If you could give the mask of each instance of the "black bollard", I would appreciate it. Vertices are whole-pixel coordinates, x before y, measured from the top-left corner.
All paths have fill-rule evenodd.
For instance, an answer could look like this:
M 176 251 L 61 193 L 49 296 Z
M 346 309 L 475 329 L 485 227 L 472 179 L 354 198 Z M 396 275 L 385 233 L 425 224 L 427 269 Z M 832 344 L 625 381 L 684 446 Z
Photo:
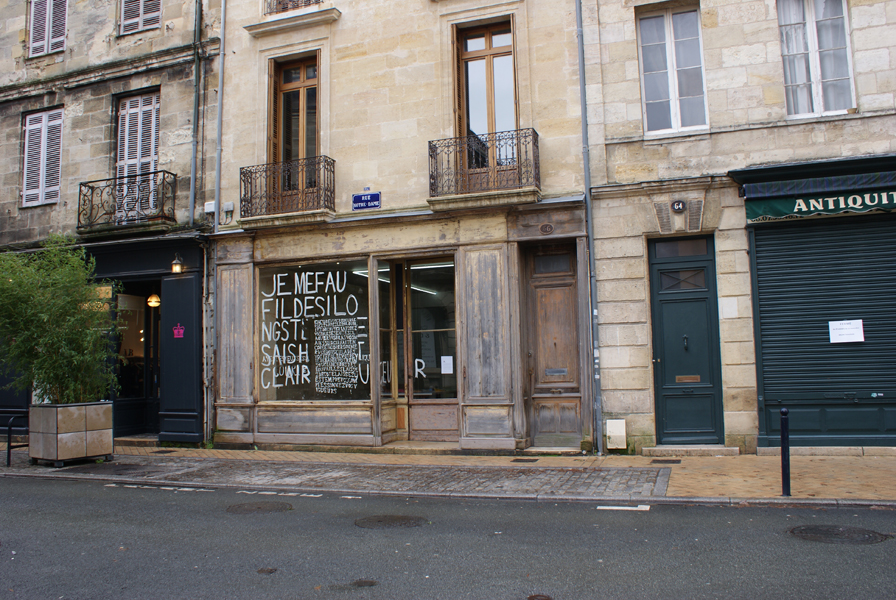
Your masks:
M 790 451 L 789 428 L 789 410 L 786 408 L 781 408 L 781 459 L 782 481 L 782 496 L 788 497 L 791 495 L 790 476 Z

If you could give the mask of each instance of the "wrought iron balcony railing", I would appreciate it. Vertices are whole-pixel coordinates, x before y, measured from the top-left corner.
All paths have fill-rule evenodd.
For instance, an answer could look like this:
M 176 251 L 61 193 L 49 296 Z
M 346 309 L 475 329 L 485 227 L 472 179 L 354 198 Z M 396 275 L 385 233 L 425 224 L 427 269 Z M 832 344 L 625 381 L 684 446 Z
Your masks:
M 175 222 L 175 204 L 177 175 L 170 172 L 161 170 L 142 174 L 80 183 L 79 193 L 78 229 L 88 229 L 107 226 L 122 226 L 161 221 Z
M 285 12 L 321 3 L 323 0 L 265 0 L 265 15 Z
M 540 187 L 538 135 L 534 129 L 519 130 L 480 135 L 472 134 L 464 137 L 429 141 L 430 181 L 430 197 L 532 187 Z
M 305 212 L 324 209 L 335 210 L 335 161 L 327 156 L 317 156 L 304 159 L 240 168 L 240 214 L 242 218 L 289 213 Z

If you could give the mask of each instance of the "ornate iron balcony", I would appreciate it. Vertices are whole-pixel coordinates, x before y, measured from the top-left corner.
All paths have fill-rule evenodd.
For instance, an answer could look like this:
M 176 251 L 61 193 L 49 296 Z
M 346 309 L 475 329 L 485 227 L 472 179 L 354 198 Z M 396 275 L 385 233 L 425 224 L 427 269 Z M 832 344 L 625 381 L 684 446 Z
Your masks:
M 175 222 L 175 204 L 177 176 L 173 173 L 161 170 L 143 174 L 81 183 L 79 192 L 78 229 L 88 229 L 108 226 L 112 227 L 162 221 Z
M 430 181 L 430 197 L 533 187 L 540 187 L 538 135 L 533 128 L 482 135 L 471 134 L 463 137 L 429 141 Z
M 327 156 L 317 156 L 304 159 L 240 168 L 240 214 L 242 218 L 289 213 L 305 212 L 324 209 L 335 210 L 335 161 Z
M 272 14 L 285 12 L 321 3 L 323 0 L 265 0 L 265 14 Z

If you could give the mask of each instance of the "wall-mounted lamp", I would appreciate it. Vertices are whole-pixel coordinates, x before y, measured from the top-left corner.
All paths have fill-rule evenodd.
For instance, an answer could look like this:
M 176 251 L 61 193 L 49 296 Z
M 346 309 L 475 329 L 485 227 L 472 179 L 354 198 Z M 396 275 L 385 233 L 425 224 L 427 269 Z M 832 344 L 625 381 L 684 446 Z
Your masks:
M 149 306 L 155 308 L 160 306 L 160 297 L 156 294 L 152 294 L 147 300 L 148 307 Z
M 171 264 L 171 269 L 172 273 L 177 274 L 182 273 L 184 265 L 179 253 L 176 253 L 174 261 Z

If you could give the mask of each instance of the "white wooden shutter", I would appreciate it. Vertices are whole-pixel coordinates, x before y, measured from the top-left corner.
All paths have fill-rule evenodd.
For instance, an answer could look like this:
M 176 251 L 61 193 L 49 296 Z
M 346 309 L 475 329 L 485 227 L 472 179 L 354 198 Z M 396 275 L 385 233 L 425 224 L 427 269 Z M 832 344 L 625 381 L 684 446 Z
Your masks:
M 121 34 L 124 34 L 160 26 L 161 16 L 161 0 L 122 0 Z
M 119 220 L 139 220 L 146 216 L 147 211 L 154 211 L 157 207 L 154 177 L 138 177 L 157 170 L 158 160 L 159 118 L 160 93 L 122 99 L 119 108 L 118 154 L 116 169 L 119 180 L 117 184 L 117 212 Z
M 58 201 L 60 196 L 61 162 L 61 145 L 63 112 L 61 108 L 53 111 L 28 115 L 25 122 L 25 152 L 23 186 L 23 206 L 31 206 Z
M 29 56 L 34 57 L 53 52 L 65 50 L 66 24 L 67 0 L 32 0 L 31 11 L 31 34 L 29 46 Z

